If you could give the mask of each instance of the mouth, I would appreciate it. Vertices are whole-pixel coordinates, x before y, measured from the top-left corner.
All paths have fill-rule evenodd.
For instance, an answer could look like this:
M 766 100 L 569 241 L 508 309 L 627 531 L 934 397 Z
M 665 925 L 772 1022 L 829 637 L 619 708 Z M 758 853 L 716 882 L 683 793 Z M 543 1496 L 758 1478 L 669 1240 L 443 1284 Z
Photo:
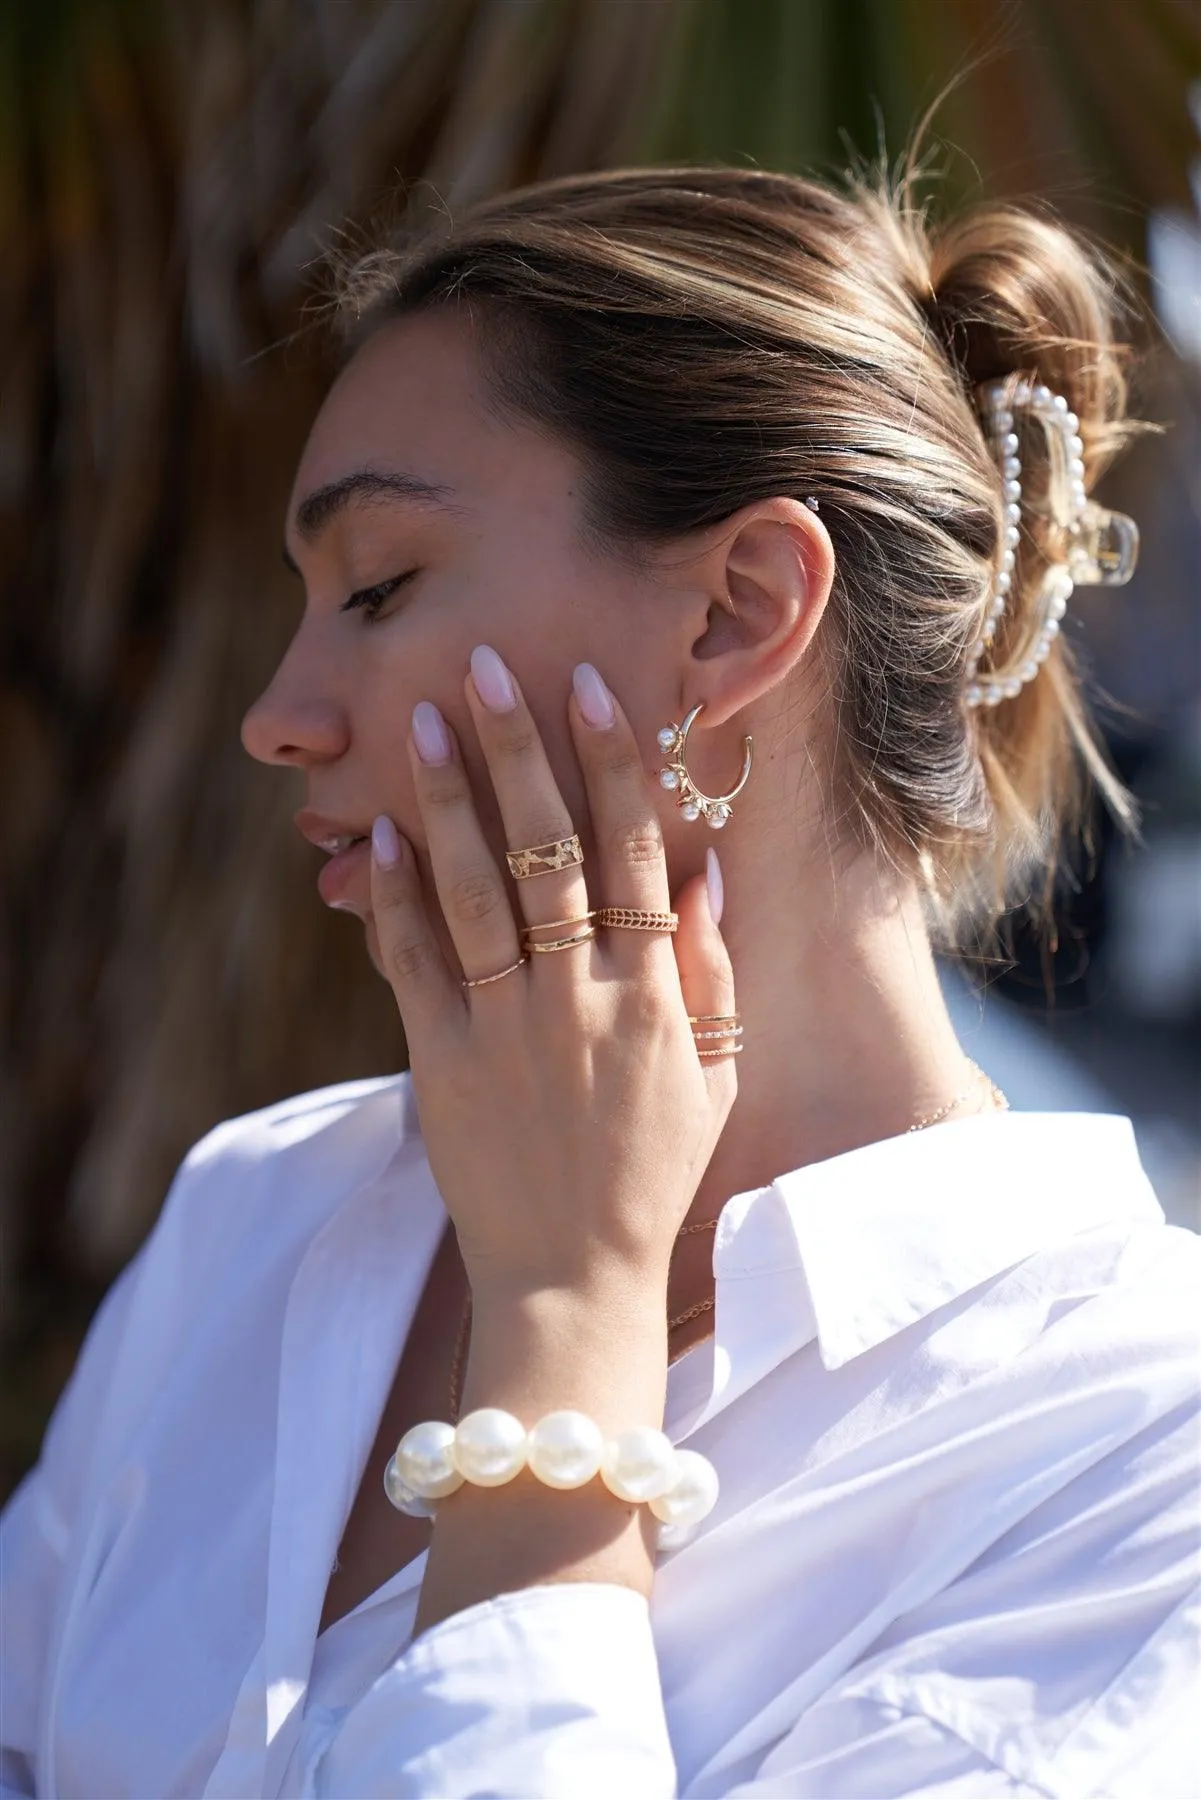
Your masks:
M 344 833 L 321 838 L 314 840 L 317 846 L 331 856 L 336 856 L 353 847 L 367 842 L 370 834 L 356 834 Z

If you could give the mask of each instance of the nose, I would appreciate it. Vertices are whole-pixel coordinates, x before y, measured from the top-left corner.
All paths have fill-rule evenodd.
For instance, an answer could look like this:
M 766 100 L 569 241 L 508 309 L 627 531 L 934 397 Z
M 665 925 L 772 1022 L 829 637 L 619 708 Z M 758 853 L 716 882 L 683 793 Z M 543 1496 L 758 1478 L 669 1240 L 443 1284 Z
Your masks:
M 320 662 L 298 653 L 298 639 L 294 641 L 267 687 L 245 713 L 241 728 L 241 742 L 249 755 L 265 764 L 304 768 L 340 757 L 347 747 L 349 732 L 346 710 L 321 675 Z

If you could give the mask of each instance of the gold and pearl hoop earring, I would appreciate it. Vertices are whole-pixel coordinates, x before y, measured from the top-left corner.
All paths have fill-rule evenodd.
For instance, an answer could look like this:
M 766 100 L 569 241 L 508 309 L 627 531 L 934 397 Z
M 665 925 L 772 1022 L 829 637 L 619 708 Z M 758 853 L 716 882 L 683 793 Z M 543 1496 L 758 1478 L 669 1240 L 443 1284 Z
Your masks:
M 687 820 L 694 821 L 703 816 L 712 829 L 724 828 L 732 813 L 732 802 L 745 786 L 752 766 L 753 740 L 748 734 L 743 740 L 743 766 L 736 784 L 725 795 L 711 796 L 700 791 L 689 776 L 685 762 L 688 732 L 704 706 L 703 700 L 693 707 L 679 725 L 667 725 L 658 732 L 657 743 L 667 760 L 659 774 L 660 785 L 666 790 L 675 793 L 680 814 Z

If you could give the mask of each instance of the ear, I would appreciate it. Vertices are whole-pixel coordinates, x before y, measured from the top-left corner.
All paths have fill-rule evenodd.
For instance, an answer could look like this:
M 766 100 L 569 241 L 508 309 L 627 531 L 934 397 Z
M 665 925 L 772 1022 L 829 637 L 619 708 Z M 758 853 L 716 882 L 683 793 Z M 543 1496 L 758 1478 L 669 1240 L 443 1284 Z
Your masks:
M 708 534 L 691 569 L 692 583 L 710 597 L 704 632 L 690 644 L 694 666 L 687 681 L 690 701 L 705 700 L 704 725 L 718 725 L 785 679 L 806 657 L 829 598 L 835 569 L 834 550 L 823 522 L 808 506 L 791 498 L 775 497 L 748 505 Z

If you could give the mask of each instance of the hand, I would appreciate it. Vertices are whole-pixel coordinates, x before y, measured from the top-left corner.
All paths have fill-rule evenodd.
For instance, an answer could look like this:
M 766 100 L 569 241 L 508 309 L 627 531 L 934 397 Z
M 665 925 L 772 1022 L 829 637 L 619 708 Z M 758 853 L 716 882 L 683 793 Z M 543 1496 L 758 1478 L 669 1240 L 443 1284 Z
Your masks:
M 699 1060 L 688 1016 L 734 1011 L 733 970 L 707 903 L 704 876 L 686 882 L 676 897 L 677 934 L 600 927 L 584 946 L 530 957 L 516 972 L 481 987 L 463 990 L 434 936 L 414 848 L 398 835 L 399 860 L 390 868 L 372 860 L 372 904 L 383 968 L 394 990 L 408 1041 L 413 1085 L 431 1168 L 454 1224 L 473 1293 L 530 1294 L 552 1289 L 583 1290 L 629 1270 L 665 1285 L 670 1252 L 736 1096 L 735 1060 Z M 590 821 L 571 820 L 516 680 L 507 712 L 485 705 L 469 672 L 464 693 L 491 777 L 510 849 L 542 845 L 578 831 L 595 849 L 583 864 L 513 883 L 521 916 L 516 918 L 502 868 L 486 842 L 452 729 L 444 721 L 446 760 L 428 764 L 410 736 L 409 752 L 437 898 L 466 978 L 488 976 L 518 961 L 522 926 L 579 918 L 602 904 L 664 911 L 671 905 L 660 824 L 638 746 L 617 701 L 607 727 L 590 726 L 573 691 L 568 701 L 570 729 L 586 785 Z M 487 692 L 504 694 L 504 672 L 491 652 L 474 653 Z M 424 702 L 418 712 L 436 733 L 439 716 Z

